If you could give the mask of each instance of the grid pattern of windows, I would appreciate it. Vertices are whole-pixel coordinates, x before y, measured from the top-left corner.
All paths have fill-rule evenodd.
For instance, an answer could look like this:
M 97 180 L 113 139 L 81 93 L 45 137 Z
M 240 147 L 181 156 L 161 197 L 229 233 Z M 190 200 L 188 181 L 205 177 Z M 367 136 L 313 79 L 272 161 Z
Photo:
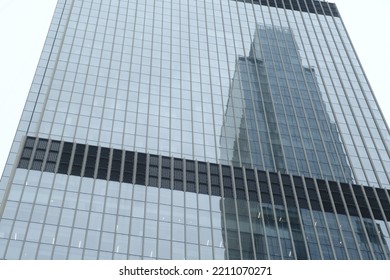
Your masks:
M 0 186 L 0 258 L 13 259 L 390 259 L 390 234 L 390 134 L 356 55 L 335 5 L 327 2 L 311 0 L 267 0 L 263 1 L 219 0 L 192 1 L 186 0 L 126 0 L 59 0 Z

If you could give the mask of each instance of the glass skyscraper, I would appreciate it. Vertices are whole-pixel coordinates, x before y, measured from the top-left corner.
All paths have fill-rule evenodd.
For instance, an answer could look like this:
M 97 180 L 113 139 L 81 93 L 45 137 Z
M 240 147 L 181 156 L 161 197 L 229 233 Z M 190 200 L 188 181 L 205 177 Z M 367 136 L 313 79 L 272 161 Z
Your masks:
M 390 133 L 334 3 L 310 0 L 160 0 L 59 0 L 0 184 L 0 259 L 390 259 Z

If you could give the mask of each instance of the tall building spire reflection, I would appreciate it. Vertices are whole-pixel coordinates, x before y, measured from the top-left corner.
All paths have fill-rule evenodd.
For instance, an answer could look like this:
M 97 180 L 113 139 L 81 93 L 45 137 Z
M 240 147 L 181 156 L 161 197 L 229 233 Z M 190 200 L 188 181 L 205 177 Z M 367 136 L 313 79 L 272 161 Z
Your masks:
M 222 162 L 238 166 L 242 165 L 286 173 L 347 182 L 353 182 L 352 175 L 336 125 L 330 119 L 318 85 L 314 67 L 304 67 L 293 34 L 289 29 L 257 25 L 248 57 L 240 56 L 237 60 L 235 71 L 231 84 L 220 141 Z

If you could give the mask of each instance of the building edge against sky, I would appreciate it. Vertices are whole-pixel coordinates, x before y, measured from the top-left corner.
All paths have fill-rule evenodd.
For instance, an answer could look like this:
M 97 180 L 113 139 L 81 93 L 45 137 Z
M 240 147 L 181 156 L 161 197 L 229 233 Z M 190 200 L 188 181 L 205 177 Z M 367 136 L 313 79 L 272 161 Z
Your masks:
M 293 5 L 288 1 L 249 4 L 244 1 L 207 1 L 200 3 L 171 2 L 139 4 L 83 1 L 60 1 L 25 109 L 10 159 L 14 164 L 4 176 L 13 180 L 6 184 L 2 181 L 0 190 L 6 199 L 1 206 L 3 231 L 0 235 L 5 258 L 220 258 L 323 259 L 388 258 L 389 215 L 388 173 L 389 163 L 388 130 L 379 111 L 335 9 L 324 2 L 296 1 L 302 5 Z M 265 44 L 257 57 L 251 59 L 251 49 L 261 28 L 270 30 L 258 44 Z M 342 163 L 347 159 L 350 170 L 340 178 L 324 158 Z M 263 172 L 258 160 L 271 163 L 266 169 L 283 173 Z M 323 100 L 312 98 L 304 92 L 320 93 Z M 240 115 L 241 105 L 255 115 Z M 221 160 L 221 142 L 229 157 Z M 281 130 L 284 120 L 291 120 L 291 125 Z M 355 183 L 383 187 L 376 189 L 360 186 Z M 269 148 L 256 146 L 256 142 L 269 144 Z M 248 136 L 254 146 L 244 144 Z M 230 93 L 242 91 L 241 98 Z M 244 67 L 237 67 L 240 56 Z M 258 118 L 261 105 L 265 113 Z M 286 9 L 275 8 L 283 2 Z M 197 13 L 189 13 L 192 4 Z M 269 95 L 268 100 L 256 98 Z M 334 135 L 333 124 L 339 129 Z M 237 79 L 237 91 L 232 87 Z M 337 149 L 340 140 L 344 146 Z

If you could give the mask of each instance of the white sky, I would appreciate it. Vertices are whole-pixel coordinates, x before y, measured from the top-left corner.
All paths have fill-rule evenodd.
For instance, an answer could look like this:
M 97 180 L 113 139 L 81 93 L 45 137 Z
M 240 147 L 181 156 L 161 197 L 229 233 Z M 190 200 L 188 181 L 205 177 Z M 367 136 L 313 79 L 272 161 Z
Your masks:
M 57 0 L 0 0 L 0 95 L 1 99 L 0 106 L 0 174 L 2 173 L 33 77 Z M 373 90 L 388 123 L 390 124 L 390 19 L 390 0 L 333 0 L 337 5 Z

